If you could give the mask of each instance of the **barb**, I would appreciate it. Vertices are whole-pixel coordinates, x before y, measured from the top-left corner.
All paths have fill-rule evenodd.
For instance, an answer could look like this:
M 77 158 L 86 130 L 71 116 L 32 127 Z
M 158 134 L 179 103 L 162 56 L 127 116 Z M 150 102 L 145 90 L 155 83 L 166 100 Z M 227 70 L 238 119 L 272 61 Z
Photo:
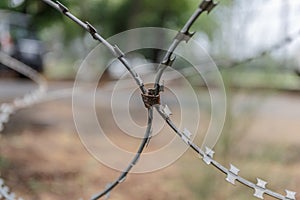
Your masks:
M 125 181 L 126 178 L 131 169 L 136 165 L 144 149 L 148 143 L 149 139 L 151 136 L 152 129 L 153 115 L 153 109 L 151 106 L 148 110 L 148 123 L 145 135 L 135 156 L 132 160 L 128 166 L 124 171 L 119 177 L 117 180 L 110 184 L 109 184 L 105 190 L 91 198 L 91 200 L 96 200 L 108 194 L 112 190 L 119 184 Z
M 189 134 L 185 134 L 190 132 L 186 129 L 182 132 L 178 129 L 171 119 L 170 116 L 171 111 L 165 107 L 159 106 L 155 106 L 156 109 L 161 116 L 167 123 L 170 127 L 182 140 L 185 143 L 198 154 L 206 164 L 214 167 L 223 173 L 227 175 L 226 180 L 228 182 L 235 185 L 236 181 L 252 189 L 255 191 L 254 196 L 261 199 L 264 199 L 264 194 L 280 200 L 296 200 L 296 193 L 285 189 L 286 194 L 285 196 L 281 194 L 275 192 L 271 190 L 266 188 L 267 182 L 257 178 L 257 182 L 256 184 L 238 175 L 240 170 L 238 168 L 231 164 L 229 169 L 224 166 L 213 159 L 214 154 L 215 152 L 211 149 L 207 147 L 204 151 L 190 140 Z
M 84 22 L 79 19 L 70 12 L 68 8 L 58 1 L 54 2 L 51 0 L 41 0 L 56 9 L 76 23 L 88 32 L 89 32 L 93 39 L 97 40 L 101 43 L 110 51 L 113 56 L 117 58 L 130 73 L 133 78 L 143 94 L 146 94 L 147 91 L 140 77 L 135 71 L 132 67 L 130 67 L 129 63 L 124 56 L 125 56 L 123 52 L 119 49 L 117 45 L 112 45 L 100 35 L 94 27 L 88 22 Z
M 188 42 L 193 36 L 195 32 L 190 33 L 190 29 L 194 23 L 203 12 L 205 12 L 209 13 L 217 4 L 212 0 L 203 0 L 196 11 L 195 11 L 189 19 L 184 26 L 178 33 L 173 40 L 173 41 L 169 47 L 162 61 L 159 65 L 158 67 L 158 71 L 155 78 L 155 86 L 154 84 L 156 96 L 157 95 L 161 92 L 160 90 L 160 81 L 164 71 L 169 66 L 171 67 L 176 58 L 177 57 L 173 56 L 174 52 L 178 46 L 182 41 Z

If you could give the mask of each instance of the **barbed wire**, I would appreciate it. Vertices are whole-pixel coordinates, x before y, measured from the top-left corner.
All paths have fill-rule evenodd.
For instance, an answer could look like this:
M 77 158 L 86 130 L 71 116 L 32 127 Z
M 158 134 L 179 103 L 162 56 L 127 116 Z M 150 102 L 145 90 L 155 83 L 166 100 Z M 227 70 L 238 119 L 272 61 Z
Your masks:
M 255 190 L 254 196 L 261 199 L 264 199 L 264 194 L 268 195 L 277 199 L 284 200 L 296 200 L 296 192 L 286 190 L 286 196 L 283 195 L 266 188 L 267 182 L 261 179 L 257 178 L 257 182 L 256 184 L 238 175 L 241 170 L 230 163 L 230 169 L 225 167 L 212 158 L 215 153 L 211 148 L 206 147 L 204 151 L 190 140 L 192 134 L 189 130 L 185 128 L 184 131 L 180 131 L 173 122 L 170 117 L 172 113 L 166 104 L 164 107 L 160 105 L 156 105 L 155 107 L 158 112 L 170 127 L 182 140 L 184 142 L 199 155 L 206 164 L 214 167 L 223 173 L 227 175 L 226 180 L 228 182 L 235 185 L 236 180 L 237 181 L 246 186 Z
M 268 195 L 274 198 L 282 200 L 296 200 L 296 192 L 285 190 L 286 194 L 285 196 L 281 194 L 275 192 L 271 190 L 266 187 L 267 182 L 261 179 L 257 178 L 257 182 L 256 184 L 238 175 L 241 170 L 231 164 L 229 169 L 224 166 L 213 159 L 215 152 L 211 149 L 205 146 L 205 151 L 192 142 L 191 138 L 192 134 L 186 127 L 183 131 L 180 131 L 170 117 L 172 113 L 168 106 L 154 105 L 156 109 L 161 116 L 166 122 L 169 126 L 181 139 L 185 143 L 199 155 L 206 164 L 214 167 L 223 173 L 227 175 L 226 180 L 228 182 L 235 185 L 236 181 L 254 190 L 254 196 L 261 199 L 264 199 L 264 194 Z M 190 29 L 193 23 L 197 18 L 198 14 L 201 13 L 201 4 L 198 10 L 197 10 L 184 27 L 175 38 L 164 58 L 156 75 L 155 82 L 155 87 L 157 93 L 161 92 L 156 88 L 160 87 L 159 83 L 162 76 L 165 70 L 168 66 L 171 67 L 176 57 L 171 58 L 173 53 L 181 41 L 188 41 L 195 33 L 189 33 L 189 29 Z M 257 55 L 240 61 L 236 61 L 231 63 L 228 68 L 232 68 L 237 66 L 251 62 L 270 53 L 279 49 L 292 42 L 295 37 L 300 35 L 300 30 L 296 36 L 292 37 L 288 36 L 281 42 L 273 46 L 269 49 L 264 51 Z M 214 3 L 213 0 L 206 0 L 208 1 L 203 1 L 205 6 L 208 6 L 206 11 L 210 12 L 217 4 Z
M 162 61 L 159 65 L 158 67 L 158 71 L 155 78 L 155 82 L 154 84 L 156 96 L 157 95 L 161 92 L 160 87 L 161 89 L 160 82 L 161 78 L 166 68 L 172 66 L 176 58 L 177 57 L 173 56 L 174 52 L 180 43 L 184 41 L 187 43 L 193 36 L 195 32 L 190 33 L 190 29 L 194 23 L 203 12 L 205 12 L 209 13 L 217 4 L 212 0 L 206 0 L 202 1 L 197 10 L 195 10 L 191 17 L 189 19 L 183 27 L 178 33 L 169 47 Z
M 131 169 L 136 165 L 144 149 L 147 145 L 151 138 L 152 132 L 153 112 L 153 108 L 151 107 L 149 108 L 148 109 L 148 119 L 146 131 L 143 139 L 137 152 L 135 156 L 132 160 L 128 167 L 124 170 L 117 180 L 114 181 L 114 182 L 107 185 L 106 189 L 98 194 L 94 195 L 91 199 L 92 200 L 96 200 L 108 194 L 119 184 L 125 181 L 126 178 Z M 106 196 L 109 197 L 109 196 L 110 195 Z
M 189 30 L 198 17 L 205 11 L 210 12 L 216 5 L 213 0 L 204 0 L 185 25 L 174 39 L 163 60 L 159 65 L 159 69 L 155 78 L 155 83 L 154 88 L 146 89 L 139 75 L 130 67 L 129 62 L 125 59 L 124 54 L 116 45 L 112 45 L 105 40 L 90 23 L 82 21 L 69 12 L 68 8 L 59 2 L 54 2 L 50 0 L 42 0 L 62 13 L 89 32 L 94 39 L 102 43 L 124 66 L 129 72 L 135 81 L 142 93 L 142 98 L 148 111 L 148 122 L 144 137 L 135 156 L 128 166 L 115 181 L 107 186 L 105 190 L 93 196 L 91 199 L 96 200 L 106 195 L 120 183 L 124 181 L 131 170 L 138 161 L 151 137 L 152 130 L 153 110 L 153 106 L 177 135 L 192 149 L 199 155 L 206 164 L 213 166 L 222 172 L 227 175 L 226 180 L 230 183 L 235 184 L 236 181 L 241 183 L 255 190 L 254 196 L 263 199 L 265 194 L 277 199 L 288 200 L 296 200 L 296 193 L 288 190 L 286 190 L 286 196 L 282 195 L 266 188 L 267 182 L 266 182 L 258 178 L 256 184 L 241 177 L 238 174 L 240 170 L 238 168 L 231 164 L 229 169 L 225 167 L 212 158 L 215 152 L 211 149 L 206 147 L 205 151 L 204 151 L 190 140 L 191 132 L 186 129 L 181 132 L 172 121 L 170 117 L 172 114 L 168 106 L 161 107 L 160 102 L 160 98 L 159 93 L 163 91 L 163 86 L 160 85 L 160 80 L 165 70 L 168 66 L 172 66 L 174 59 L 173 54 L 178 45 L 183 41 L 187 41 L 195 34 L 189 32 Z M 32 105 L 41 97 L 35 93 L 31 93 L 31 95 L 25 95 L 23 98 L 14 100 L 13 104 L 1 104 L 1 113 L 11 113 L 4 116 L 2 124 L 9 120 L 9 116 L 18 109 Z M 4 197 L 6 200 L 15 200 L 14 194 L 9 194 L 9 189 L 4 184 L 3 180 L 0 178 L 0 198 Z M 45 86 L 44 84 L 40 84 L 42 79 L 36 79 L 37 75 L 32 77 L 30 72 L 28 77 L 29 77 L 40 85 L 43 85 L 42 90 L 44 94 Z M 251 62 L 248 58 L 246 62 Z M 262 56 L 266 54 L 263 51 Z
M 92 38 L 98 41 L 104 45 L 116 59 L 118 59 L 122 64 L 129 72 L 132 77 L 135 81 L 139 88 L 142 93 L 142 96 L 145 102 L 147 101 L 151 101 L 151 94 L 148 93 L 152 91 L 146 89 L 142 80 L 140 77 L 130 65 L 126 58 L 124 57 L 125 55 L 119 48 L 117 45 L 112 45 L 100 35 L 97 31 L 89 22 L 85 22 L 85 23 L 72 14 L 67 7 L 58 1 L 54 2 L 50 0 L 41 0 L 54 8 L 59 11 L 84 29 L 91 34 Z M 152 128 L 153 108 L 150 106 L 146 106 L 148 110 L 148 121 L 147 126 L 144 137 L 134 157 L 128 166 L 121 174 L 113 183 L 107 185 L 107 186 L 103 191 L 98 194 L 94 195 L 90 200 L 96 200 L 106 195 L 109 195 L 110 191 L 114 189 L 117 185 L 123 182 L 126 178 L 128 174 L 136 164 L 150 139 L 151 138 Z
M 169 48 L 162 62 L 160 63 L 158 71 L 156 75 L 154 88 L 146 90 L 140 78 L 135 71 L 131 69 L 122 52 L 117 46 L 113 46 L 110 44 L 98 34 L 95 28 L 90 24 L 88 22 L 84 23 L 69 12 L 68 8 L 58 2 L 55 3 L 50 0 L 42 0 L 55 8 L 78 24 L 91 34 L 94 39 L 99 41 L 107 47 L 116 58 L 118 58 L 130 73 L 140 88 L 145 106 L 148 110 L 148 125 L 145 136 L 138 153 L 129 166 L 116 181 L 111 184 L 101 193 L 91 198 L 95 200 L 107 194 L 118 184 L 124 181 L 130 170 L 137 161 L 146 144 L 149 139 L 152 122 L 152 107 L 155 107 L 159 114 L 164 118 L 167 123 L 182 140 L 201 156 L 206 164 L 211 165 L 227 175 L 226 180 L 230 183 L 235 184 L 235 180 L 255 190 L 254 196 L 263 199 L 263 195 L 266 194 L 277 199 L 288 200 L 295 200 L 296 193 L 288 190 L 286 190 L 286 197 L 280 194 L 266 188 L 266 182 L 258 178 L 256 184 L 241 177 L 238 174 L 240 170 L 238 168 L 231 164 L 229 169 L 228 169 L 213 159 L 214 151 L 206 147 L 205 152 L 190 140 L 191 133 L 186 128 L 182 133 L 170 119 L 171 112 L 167 106 L 163 107 L 160 104 L 159 97 L 159 93 L 163 91 L 160 82 L 163 73 L 168 66 L 171 66 L 175 59 L 176 58 L 172 57 L 175 50 L 182 41 L 187 41 L 195 34 L 189 32 L 189 30 L 198 17 L 205 11 L 210 12 L 216 5 L 213 0 L 204 0 L 175 38 Z M 247 59 L 243 62 L 250 62 L 251 59 Z M 234 65 L 241 64 L 239 63 L 234 63 Z M 262 56 L 267 53 L 263 52 Z M 276 45 L 274 49 L 278 48 Z
M 130 65 L 126 58 L 123 56 L 125 56 L 123 52 L 121 51 L 117 45 L 113 45 L 111 44 L 101 36 L 93 26 L 88 22 L 84 22 L 79 19 L 71 13 L 70 13 L 68 8 L 64 5 L 58 1 L 54 2 L 51 0 L 41 0 L 56 9 L 66 16 L 74 22 L 76 23 L 88 32 L 89 32 L 93 39 L 97 40 L 98 41 L 104 45 L 110 52 L 114 57 L 118 59 L 129 72 L 134 80 L 136 81 L 136 83 L 139 87 L 142 93 L 146 95 L 147 91 L 140 77 Z

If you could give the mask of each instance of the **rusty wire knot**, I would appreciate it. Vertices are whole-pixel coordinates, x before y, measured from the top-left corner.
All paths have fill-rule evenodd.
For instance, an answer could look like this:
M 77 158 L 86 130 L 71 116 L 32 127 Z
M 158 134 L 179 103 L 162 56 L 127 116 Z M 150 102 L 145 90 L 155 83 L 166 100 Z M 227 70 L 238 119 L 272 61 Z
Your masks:
M 158 87 L 160 88 L 158 94 L 156 91 L 158 90 L 155 88 L 150 88 L 148 89 L 146 94 L 141 93 L 142 99 L 146 108 L 148 109 L 156 105 L 160 105 L 161 104 L 160 97 L 160 92 L 163 92 L 164 91 L 163 86 Z
M 160 94 L 156 95 L 155 94 L 155 89 L 149 89 L 147 93 L 148 94 L 140 94 L 142 95 L 142 99 L 146 108 L 148 109 L 153 106 L 156 105 L 160 105 Z

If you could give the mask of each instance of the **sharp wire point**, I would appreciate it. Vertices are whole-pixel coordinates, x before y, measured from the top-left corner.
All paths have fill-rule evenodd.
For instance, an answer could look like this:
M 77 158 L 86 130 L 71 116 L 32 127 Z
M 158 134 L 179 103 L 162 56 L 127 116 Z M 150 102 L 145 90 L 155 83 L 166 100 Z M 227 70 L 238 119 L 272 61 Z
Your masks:
M 257 186 L 262 188 L 265 189 L 267 184 L 267 182 L 258 178 L 257 179 Z
M 264 199 L 264 195 L 266 191 L 266 185 L 268 183 L 258 178 L 257 179 L 257 183 L 255 188 L 254 189 L 255 191 L 254 196 L 261 199 Z
M 168 106 L 166 104 L 163 109 L 163 112 L 169 117 L 171 117 L 169 116 L 173 114 L 172 113 Z
M 230 164 L 230 168 L 227 174 L 226 181 L 227 181 L 232 184 L 235 185 L 235 182 L 238 178 L 238 174 L 240 170 L 236 167 L 234 165 Z
M 202 159 L 203 159 L 204 162 L 208 165 L 210 165 L 213 160 L 214 152 L 214 151 L 207 147 L 205 147 L 205 152 Z
M 286 193 L 286 198 L 289 200 L 296 200 L 296 195 L 297 193 L 292 191 L 286 190 L 285 189 Z
M 201 7 L 199 8 L 203 11 L 207 11 L 207 13 L 210 13 L 213 9 L 214 8 L 217 6 L 217 2 L 216 4 L 213 0 L 203 0 L 199 7 Z
M 186 135 L 182 134 L 181 137 L 184 142 L 188 145 L 190 144 L 189 141 L 188 137 Z
M 176 40 L 181 41 L 185 41 L 187 44 L 189 40 L 194 36 L 195 32 L 190 33 L 188 32 L 183 32 L 179 31 L 175 37 Z
M 189 139 L 191 139 L 192 135 L 192 133 L 186 128 L 184 128 L 183 134 Z
M 213 157 L 215 153 L 213 150 L 207 147 L 205 147 L 205 152 L 209 157 L 213 158 Z

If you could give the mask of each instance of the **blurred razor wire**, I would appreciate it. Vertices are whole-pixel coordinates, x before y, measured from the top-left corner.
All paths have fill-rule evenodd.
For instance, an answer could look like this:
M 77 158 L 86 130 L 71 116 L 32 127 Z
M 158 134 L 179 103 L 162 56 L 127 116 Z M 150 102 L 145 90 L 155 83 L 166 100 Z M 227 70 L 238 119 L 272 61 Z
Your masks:
M 0 134 L 5 129 L 5 124 L 9 122 L 11 115 L 21 109 L 32 106 L 41 100 L 46 94 L 47 89 L 48 85 L 44 77 L 39 73 L 30 67 L 1 51 L 0 52 L 0 63 L 7 67 L 8 67 L 17 72 L 27 77 L 37 84 L 38 88 L 30 93 L 26 94 L 22 97 L 15 98 L 12 102 L 2 103 L 0 106 Z M 17 198 L 15 194 L 10 191 L 9 187 L 5 185 L 4 180 L 0 178 L 0 199 L 11 200 L 22 200 L 22 198 Z
M 26 94 L 22 97 L 19 97 L 15 99 L 10 103 L 5 103 L 1 104 L 0 111 L 0 132 L 4 129 L 4 124 L 8 122 L 10 118 L 10 116 L 18 110 L 21 109 L 32 106 L 33 105 L 39 101 L 45 96 L 48 86 L 47 82 L 43 76 L 39 73 L 30 67 L 10 56 L 1 51 L 0 52 L 0 63 L 27 77 L 37 84 L 38 88 L 36 90 L 29 92 L 31 93 Z

